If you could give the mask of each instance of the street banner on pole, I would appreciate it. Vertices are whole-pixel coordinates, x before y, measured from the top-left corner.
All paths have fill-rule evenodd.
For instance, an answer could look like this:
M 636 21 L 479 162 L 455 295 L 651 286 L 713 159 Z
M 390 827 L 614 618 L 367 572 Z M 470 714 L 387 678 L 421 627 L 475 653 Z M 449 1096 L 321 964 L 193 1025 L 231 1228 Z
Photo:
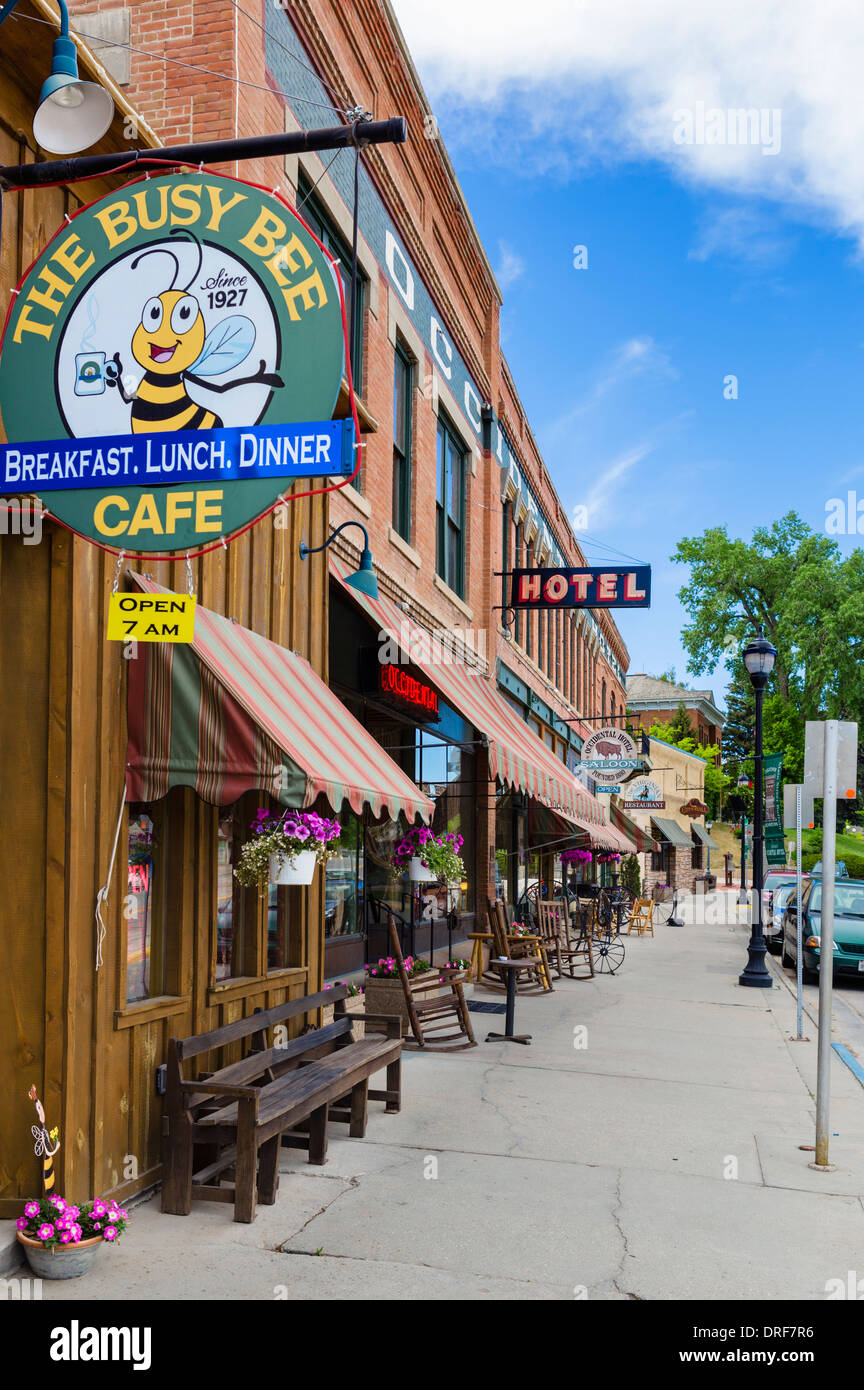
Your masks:
M 786 858 L 780 795 L 782 772 L 782 754 L 773 754 L 764 757 L 764 799 L 765 815 L 764 828 L 766 857 L 768 864 L 785 864 Z

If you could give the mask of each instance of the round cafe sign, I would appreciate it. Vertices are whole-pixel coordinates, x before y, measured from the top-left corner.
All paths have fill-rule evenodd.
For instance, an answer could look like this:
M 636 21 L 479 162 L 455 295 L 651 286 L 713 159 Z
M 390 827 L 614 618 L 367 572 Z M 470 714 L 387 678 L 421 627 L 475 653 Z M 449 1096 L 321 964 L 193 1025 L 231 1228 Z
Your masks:
M 626 780 L 636 765 L 635 761 L 638 757 L 636 745 L 632 738 L 622 730 L 612 727 L 600 729 L 593 734 L 584 742 L 581 753 L 582 767 L 597 781 L 612 784 Z M 622 768 L 619 760 L 627 760 L 633 763 L 630 768 Z M 603 768 L 606 761 L 611 764 L 608 770 Z
M 35 493 L 54 515 L 77 531 L 117 550 L 162 552 L 196 549 L 238 529 L 272 506 L 294 477 L 341 471 L 333 454 L 337 423 L 308 439 L 283 427 L 331 420 L 342 378 L 344 342 L 340 301 L 331 262 L 292 211 L 271 194 L 238 180 L 204 172 L 143 179 L 96 201 L 63 225 L 21 282 L 6 324 L 0 359 L 0 410 L 8 442 L 3 451 L 2 491 Z

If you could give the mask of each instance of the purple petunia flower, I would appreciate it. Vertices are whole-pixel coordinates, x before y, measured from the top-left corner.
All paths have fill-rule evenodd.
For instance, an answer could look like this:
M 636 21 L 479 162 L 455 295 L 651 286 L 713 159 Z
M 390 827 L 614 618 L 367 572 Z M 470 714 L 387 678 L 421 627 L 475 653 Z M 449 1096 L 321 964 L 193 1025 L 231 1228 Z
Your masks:
M 52 1239 L 55 1233 L 55 1230 L 53 1224 L 46 1222 L 39 1227 L 36 1233 L 39 1239 L 45 1241 Z
M 103 1237 L 106 1240 L 112 1241 L 116 1239 L 117 1233 L 116 1227 L 108 1225 L 104 1230 Z
M 32 1217 L 39 1215 L 40 1209 L 39 1203 L 34 1201 L 26 1204 L 24 1210 L 25 1216 Z

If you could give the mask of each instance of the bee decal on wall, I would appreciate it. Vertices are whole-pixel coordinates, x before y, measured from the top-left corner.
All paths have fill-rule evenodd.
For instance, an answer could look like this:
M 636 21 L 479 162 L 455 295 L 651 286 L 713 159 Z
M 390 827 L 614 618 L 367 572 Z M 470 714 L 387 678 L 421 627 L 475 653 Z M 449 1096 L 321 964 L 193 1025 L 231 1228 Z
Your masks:
M 145 372 L 135 391 L 128 393 L 123 380 L 123 365 L 118 351 L 104 369 L 108 387 L 116 387 L 124 403 L 131 404 L 131 426 L 133 433 L 219 428 L 223 423 L 220 417 L 188 396 L 186 382 L 220 393 L 245 385 L 258 384 L 281 388 L 285 384 L 278 374 L 265 372 L 265 359 L 260 359 L 258 371 L 253 375 L 218 384 L 203 378 L 219 375 L 241 364 L 249 355 L 255 343 L 255 324 L 243 315 L 232 315 L 220 321 L 208 334 L 200 304 L 188 291 L 200 272 L 203 256 L 201 244 L 193 234 L 175 227 L 170 235 L 188 236 L 198 248 L 198 261 L 195 272 L 184 288 L 175 288 L 180 271 L 179 258 L 164 246 L 145 251 L 130 263 L 133 272 L 143 258 L 154 253 L 170 256 L 176 268 L 170 285 L 164 292 L 146 301 L 131 341 L 132 355 Z

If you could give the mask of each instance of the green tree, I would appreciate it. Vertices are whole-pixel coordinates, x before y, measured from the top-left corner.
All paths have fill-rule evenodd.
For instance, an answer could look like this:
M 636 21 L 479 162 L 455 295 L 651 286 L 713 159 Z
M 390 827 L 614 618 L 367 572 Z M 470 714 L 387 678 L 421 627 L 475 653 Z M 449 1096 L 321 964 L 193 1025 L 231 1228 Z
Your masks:
M 801 781 L 803 774 L 804 723 L 809 719 L 841 718 L 864 723 L 864 551 L 857 549 L 843 559 L 834 539 L 816 533 L 792 511 L 770 526 L 756 529 L 750 542 L 730 538 L 724 528 L 709 528 L 701 536 L 682 539 L 672 560 L 690 567 L 689 581 L 678 594 L 691 620 L 682 631 L 682 641 L 689 655 L 688 669 L 695 674 L 716 668 L 723 659 L 732 678 L 728 699 L 730 718 L 724 732 L 724 771 L 736 781 L 739 763 L 752 779 L 752 690 L 739 656 L 746 641 L 761 628 L 779 652 L 764 704 L 764 752 L 783 752 L 785 779 Z
M 634 854 L 627 854 L 622 863 L 620 877 L 621 885 L 635 897 L 641 896 L 641 873 L 638 859 Z
M 670 737 L 666 741 L 680 745 L 682 739 L 692 738 L 693 728 L 690 715 L 683 700 L 679 700 L 675 715 L 668 725 Z
M 751 542 L 729 538 L 725 528 L 708 528 L 702 536 L 681 539 L 672 560 L 690 566 L 690 580 L 678 593 L 691 621 L 682 631 L 682 641 L 689 654 L 688 669 L 695 674 L 716 668 L 724 658 L 732 672 L 745 641 L 760 628 L 779 651 L 771 688 L 785 701 L 794 700 L 803 718 L 851 717 L 864 706 L 864 687 L 859 666 L 864 653 L 864 552 L 855 549 L 844 561 L 834 540 L 816 533 L 793 511 L 767 528 L 756 528 Z
M 753 753 L 753 735 L 755 716 L 755 702 L 753 688 L 740 662 L 739 668 L 733 675 L 725 695 L 726 713 L 722 735 L 722 760 L 724 771 L 735 779 Z

